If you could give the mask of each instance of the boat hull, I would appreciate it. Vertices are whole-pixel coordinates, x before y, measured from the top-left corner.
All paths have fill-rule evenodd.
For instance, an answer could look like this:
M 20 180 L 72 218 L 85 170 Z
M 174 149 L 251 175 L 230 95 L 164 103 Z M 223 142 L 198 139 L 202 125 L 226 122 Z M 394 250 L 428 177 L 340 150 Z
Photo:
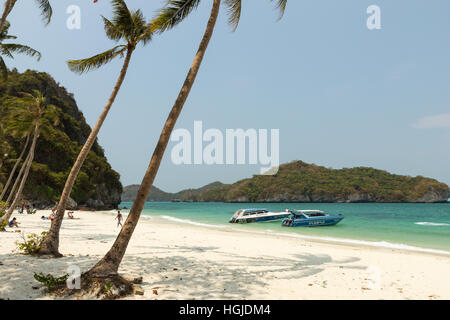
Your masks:
M 345 217 L 341 216 L 329 216 L 325 217 L 313 217 L 306 219 L 294 219 L 291 223 L 288 219 L 284 219 L 282 223 L 282 226 L 289 227 L 311 227 L 326 226 L 330 226 L 338 224 Z

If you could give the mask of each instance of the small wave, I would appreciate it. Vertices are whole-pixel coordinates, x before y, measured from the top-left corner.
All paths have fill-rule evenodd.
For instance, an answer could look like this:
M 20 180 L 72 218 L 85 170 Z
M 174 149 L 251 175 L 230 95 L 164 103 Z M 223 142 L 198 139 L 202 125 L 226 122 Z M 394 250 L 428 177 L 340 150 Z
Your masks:
M 450 255 L 450 251 L 426 248 L 413 246 L 405 244 L 397 243 L 393 243 L 385 241 L 374 241 L 360 240 L 344 238 L 325 237 L 317 236 L 311 236 L 289 233 L 275 232 L 270 234 L 275 235 L 295 238 L 299 238 L 307 240 L 323 241 L 327 242 L 348 244 L 369 246 L 383 248 L 395 249 L 409 251 L 422 252 L 429 253 L 446 255 Z M 233 230 L 250 233 L 269 234 L 265 231 L 255 231 L 245 230 L 233 228 Z
M 200 226 L 218 228 L 225 228 L 225 226 L 216 225 L 210 224 L 201 223 L 192 221 L 187 219 L 183 219 L 177 218 L 170 216 L 166 216 L 164 215 L 160 217 L 170 221 L 176 222 L 183 223 Z
M 361 240 L 333 238 L 331 237 L 320 237 L 285 234 L 279 233 L 279 235 L 292 236 L 302 238 L 308 238 L 318 240 L 323 240 L 332 242 L 352 244 L 362 245 L 369 246 L 385 248 L 421 252 L 440 254 L 446 255 L 450 255 L 450 252 L 448 251 L 433 249 L 419 247 L 398 243 L 393 243 L 385 241 L 371 241 Z
M 448 223 L 442 223 L 426 222 L 418 222 L 414 223 L 417 225 L 430 226 L 450 226 L 450 224 Z

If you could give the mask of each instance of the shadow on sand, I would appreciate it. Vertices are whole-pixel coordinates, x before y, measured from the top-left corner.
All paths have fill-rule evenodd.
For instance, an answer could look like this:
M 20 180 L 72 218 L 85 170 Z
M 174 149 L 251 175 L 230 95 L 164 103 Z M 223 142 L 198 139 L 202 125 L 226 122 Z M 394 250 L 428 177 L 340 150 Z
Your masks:
M 175 246 L 171 247 L 152 247 L 152 251 L 134 252 L 125 256 L 121 266 L 121 270 L 127 270 L 126 275 L 143 276 L 143 282 L 142 286 L 145 290 L 145 299 L 153 298 L 164 299 L 246 299 L 250 296 L 267 293 L 267 280 L 274 279 L 289 279 L 307 277 L 320 273 L 327 267 L 342 267 L 346 264 L 353 264 L 345 268 L 365 269 L 364 267 L 353 265 L 360 260 L 355 257 L 339 260 L 334 260 L 328 255 L 296 254 L 289 258 L 281 258 L 269 256 L 250 257 L 226 252 L 221 252 L 215 247 L 187 246 Z M 0 299 L 37 299 L 46 297 L 46 292 L 33 276 L 35 272 L 50 273 L 55 276 L 61 276 L 67 273 L 67 267 L 74 265 L 79 266 L 82 272 L 87 270 L 99 260 L 101 256 L 68 256 L 58 259 L 39 258 L 14 254 L 0 255 Z M 202 254 L 209 251 L 221 257 L 216 261 L 203 259 Z M 158 290 L 158 296 L 154 295 L 153 289 Z

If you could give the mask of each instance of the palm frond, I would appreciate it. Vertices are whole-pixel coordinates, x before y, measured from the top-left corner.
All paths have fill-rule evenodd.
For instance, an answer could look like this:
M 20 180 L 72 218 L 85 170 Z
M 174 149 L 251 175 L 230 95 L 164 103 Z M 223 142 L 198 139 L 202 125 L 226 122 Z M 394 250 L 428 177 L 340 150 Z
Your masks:
M 160 33 L 172 28 L 185 19 L 192 11 L 198 7 L 200 0 L 168 0 L 166 4 L 152 21 L 152 31 Z
M 146 25 L 145 17 L 144 17 L 142 12 L 139 8 L 138 10 L 132 12 L 131 15 L 133 23 L 134 38 L 136 39 L 138 36 L 144 32 Z
M 113 23 L 109 20 L 103 16 L 102 17 L 104 24 L 104 29 L 107 36 L 110 39 L 117 42 L 118 41 L 124 37 L 124 35 L 122 31 Z
M 44 116 L 45 114 L 45 118 L 49 120 L 52 126 L 56 126 L 59 125 L 60 121 L 59 112 L 60 109 L 59 108 L 51 104 L 46 106 Z
M 41 10 L 41 14 L 43 18 L 47 25 L 50 23 L 53 12 L 52 8 L 50 4 L 49 0 L 36 0 Z
M 287 0 L 270 0 L 273 1 L 271 2 L 276 1 L 276 8 L 280 10 L 280 14 L 279 18 L 280 20 L 283 16 L 287 5 Z
M 142 41 L 144 46 L 145 45 L 152 40 L 153 33 L 152 31 L 152 27 L 151 23 L 146 23 L 146 20 L 141 10 L 137 10 L 132 13 L 132 18 L 134 25 L 134 31 L 136 44 L 137 43 Z
M 11 52 L 1 43 L 0 44 L 0 54 L 8 57 L 11 59 L 15 59 L 14 58 Z
M 5 23 L 2 29 L 1 31 L 0 29 L 0 41 L 4 40 L 8 36 L 9 36 L 8 34 L 10 26 L 10 23 L 7 21 L 5 21 Z
M 28 46 L 17 44 L 1 44 L 2 47 L 7 50 L 11 53 L 14 53 L 25 54 L 32 57 L 37 57 L 38 62 L 41 58 L 41 53 L 38 51 Z
M 152 40 L 153 34 L 153 28 L 151 23 L 148 23 L 143 31 L 139 36 L 137 39 L 137 42 L 143 42 L 143 45 L 145 45 Z
M 87 59 L 73 60 L 68 61 L 68 65 L 70 70 L 76 73 L 81 74 L 92 70 L 97 69 L 104 65 L 108 63 L 119 55 L 123 55 L 127 48 L 128 47 L 124 45 L 120 45 L 111 49 Z
M 113 14 L 112 23 L 129 38 L 130 38 L 133 33 L 133 23 L 130 10 L 128 8 L 124 0 L 112 0 Z
M 225 0 L 225 2 L 224 3 L 228 10 L 228 16 L 229 14 L 228 22 L 232 28 L 234 32 L 237 28 L 240 20 L 241 14 L 242 4 L 242 0 Z

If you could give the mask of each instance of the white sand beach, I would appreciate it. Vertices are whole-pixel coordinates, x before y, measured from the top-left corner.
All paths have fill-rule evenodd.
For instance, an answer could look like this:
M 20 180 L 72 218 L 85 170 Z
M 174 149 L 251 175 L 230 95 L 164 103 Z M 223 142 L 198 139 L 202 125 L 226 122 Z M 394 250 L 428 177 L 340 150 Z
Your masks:
M 450 299 L 450 256 L 383 248 L 329 243 L 265 234 L 233 231 L 228 228 L 210 228 L 155 219 L 141 218 L 122 263 L 120 273 L 134 276 L 142 276 L 145 295 L 132 296 L 127 299 L 383 299 Z M 21 239 L 21 234 L 10 228 L 0 234 L 0 299 L 52 299 L 33 277 L 34 272 L 50 273 L 56 276 L 64 275 L 70 265 L 78 265 L 83 272 L 98 261 L 109 249 L 119 231 L 113 214 L 108 212 L 78 212 L 73 215 L 81 220 L 64 220 L 61 232 L 61 251 L 65 256 L 59 259 L 35 258 L 17 253 L 15 242 Z M 35 215 L 15 215 L 21 223 L 19 230 L 27 234 L 47 231 L 50 222 L 40 220 L 41 215 L 49 215 L 49 211 L 40 211 Z

